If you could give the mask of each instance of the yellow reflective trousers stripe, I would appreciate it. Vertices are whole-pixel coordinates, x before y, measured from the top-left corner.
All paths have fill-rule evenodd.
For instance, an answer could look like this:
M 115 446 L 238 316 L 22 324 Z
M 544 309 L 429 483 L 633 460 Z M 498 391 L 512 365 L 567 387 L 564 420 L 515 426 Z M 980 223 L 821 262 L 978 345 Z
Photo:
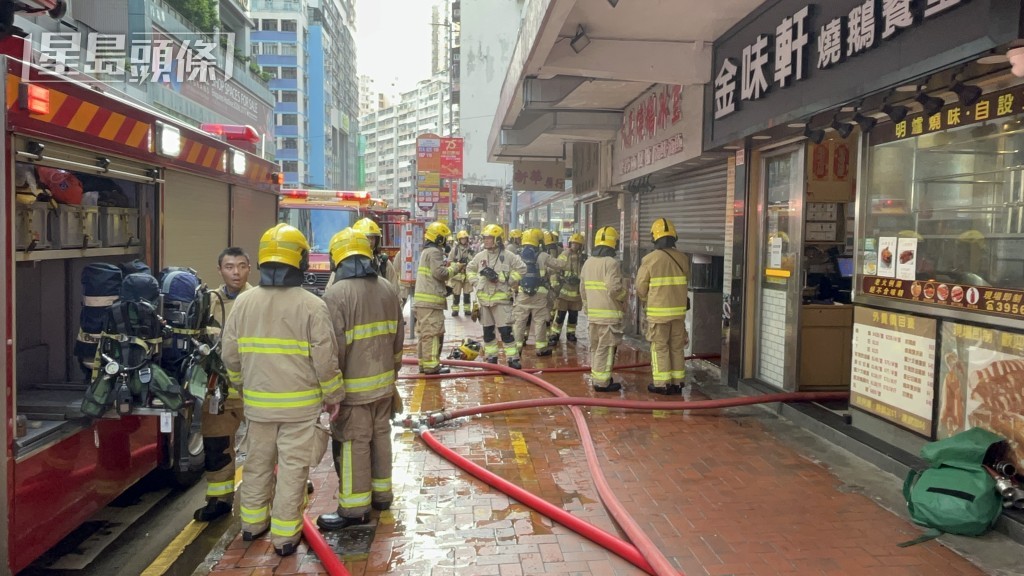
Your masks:
M 274 518 L 271 521 L 271 534 L 273 535 L 285 537 L 291 537 L 297 535 L 301 530 L 301 519 L 287 521 Z
M 207 488 L 206 495 L 210 497 L 216 497 L 231 494 L 234 492 L 234 479 L 223 482 L 207 482 Z
M 381 479 L 371 478 L 372 490 L 374 492 L 388 492 L 392 490 L 392 478 L 387 478 Z
M 352 441 L 344 441 L 342 447 L 342 467 L 338 498 L 339 506 L 345 508 L 352 508 L 366 506 L 370 505 L 372 496 L 371 492 L 359 493 L 353 493 L 352 464 Z
M 242 522 L 250 524 L 259 524 L 267 520 L 269 516 L 269 507 L 267 506 L 257 509 L 251 509 L 244 506 L 240 506 L 240 515 Z

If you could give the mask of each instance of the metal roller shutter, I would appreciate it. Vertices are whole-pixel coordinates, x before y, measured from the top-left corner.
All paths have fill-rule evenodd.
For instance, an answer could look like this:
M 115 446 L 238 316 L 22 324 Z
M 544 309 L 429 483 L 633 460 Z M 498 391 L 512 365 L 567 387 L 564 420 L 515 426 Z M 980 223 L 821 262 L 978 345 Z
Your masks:
M 651 178 L 650 182 L 654 187 L 654 191 L 640 195 L 640 243 L 643 250 L 654 249 L 649 232 L 654 219 L 664 217 L 669 218 L 675 226 L 679 235 L 678 247 L 688 253 L 724 256 L 727 167 L 721 164 L 686 173 Z
M 231 202 L 230 241 L 231 245 L 243 248 L 250 257 L 254 266 L 258 255 L 259 241 L 263 233 L 274 225 L 277 221 L 277 195 L 237 186 L 231 186 Z
M 168 171 L 165 174 L 164 197 L 163 265 L 186 266 L 196 269 L 205 282 L 213 286 L 220 285 L 220 276 L 217 270 L 217 257 L 229 242 L 229 186 L 216 181 L 184 173 Z
M 609 226 L 619 229 L 620 225 L 620 212 L 617 206 L 616 199 L 614 197 L 592 204 L 592 232 L 594 233 L 602 227 Z M 592 243 L 592 238 L 588 238 L 588 242 Z

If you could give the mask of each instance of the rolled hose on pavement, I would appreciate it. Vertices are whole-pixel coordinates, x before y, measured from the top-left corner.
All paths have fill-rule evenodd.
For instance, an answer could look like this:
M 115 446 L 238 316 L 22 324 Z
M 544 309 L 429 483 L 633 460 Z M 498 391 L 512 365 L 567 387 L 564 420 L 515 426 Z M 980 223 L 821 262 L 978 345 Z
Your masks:
M 702 401 L 652 402 L 582 398 L 571 398 L 559 388 L 532 374 L 505 366 L 454 360 L 442 360 L 443 364 L 471 368 L 481 368 L 514 376 L 541 387 L 553 394 L 557 398 L 500 403 L 496 408 L 476 407 L 446 412 L 448 418 L 501 410 L 550 405 L 568 405 L 576 423 L 587 460 L 598 493 L 610 514 L 623 530 L 646 561 L 646 565 L 634 562 L 632 558 L 595 540 L 599 544 L 618 554 L 638 567 L 657 576 L 680 574 L 640 528 L 618 500 L 602 473 L 588 425 L 578 404 L 653 410 L 711 409 L 771 402 L 790 401 L 817 401 L 848 398 L 847 393 L 798 393 L 776 394 L 754 397 Z M 594 527 L 571 515 L 557 521 L 587 538 Z M 473 475 L 473 470 L 467 468 L 459 461 L 452 462 Z M 416 358 L 403 358 L 405 364 L 417 364 Z M 510 492 L 492 484 L 496 488 L 515 498 Z

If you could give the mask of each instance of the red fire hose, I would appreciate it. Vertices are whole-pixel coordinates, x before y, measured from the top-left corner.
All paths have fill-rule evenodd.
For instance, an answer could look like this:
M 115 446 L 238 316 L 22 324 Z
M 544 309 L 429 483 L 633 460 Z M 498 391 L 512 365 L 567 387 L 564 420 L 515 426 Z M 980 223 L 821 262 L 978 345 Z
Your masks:
M 315 552 L 324 568 L 330 576 L 351 576 L 340 559 L 327 543 L 323 535 L 314 523 L 306 514 L 303 514 L 303 534 L 311 549 Z
M 400 379 L 448 379 L 464 377 L 501 376 L 505 373 L 494 370 L 485 369 L 480 371 L 460 371 L 447 374 L 402 374 L 397 377 Z M 520 369 L 524 372 L 532 374 L 549 373 L 586 372 L 591 370 L 590 366 L 574 366 L 572 367 L 530 368 Z M 651 363 L 635 363 L 613 366 L 613 370 L 617 371 L 648 367 Z M 685 356 L 685 360 L 698 359 L 719 359 L 721 355 L 707 354 Z M 485 366 L 494 366 L 490 363 Z

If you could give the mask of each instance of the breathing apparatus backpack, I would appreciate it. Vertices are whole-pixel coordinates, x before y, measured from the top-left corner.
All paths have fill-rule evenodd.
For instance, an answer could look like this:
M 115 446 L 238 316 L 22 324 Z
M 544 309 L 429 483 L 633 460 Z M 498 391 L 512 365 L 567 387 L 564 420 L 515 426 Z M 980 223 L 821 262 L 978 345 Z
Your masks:
M 97 346 L 105 326 L 109 307 L 119 300 L 123 275 L 120 266 L 107 263 L 94 263 L 86 266 L 81 273 L 82 299 L 82 308 L 80 314 L 80 327 L 74 347 L 74 354 L 80 364 L 87 382 L 91 382 L 97 376 Z
M 170 267 L 161 271 L 160 291 L 163 296 L 163 315 L 171 330 L 171 335 L 164 341 L 161 358 L 162 367 L 178 377 L 183 376 L 182 364 L 194 351 L 196 342 L 203 334 L 208 322 L 210 302 L 209 295 L 194 269 Z
M 540 273 L 537 260 L 539 256 L 539 249 L 531 245 L 526 245 L 522 250 L 520 256 L 526 265 L 527 271 L 523 276 L 519 283 L 520 290 L 529 295 L 535 295 L 544 285 L 544 279 Z

